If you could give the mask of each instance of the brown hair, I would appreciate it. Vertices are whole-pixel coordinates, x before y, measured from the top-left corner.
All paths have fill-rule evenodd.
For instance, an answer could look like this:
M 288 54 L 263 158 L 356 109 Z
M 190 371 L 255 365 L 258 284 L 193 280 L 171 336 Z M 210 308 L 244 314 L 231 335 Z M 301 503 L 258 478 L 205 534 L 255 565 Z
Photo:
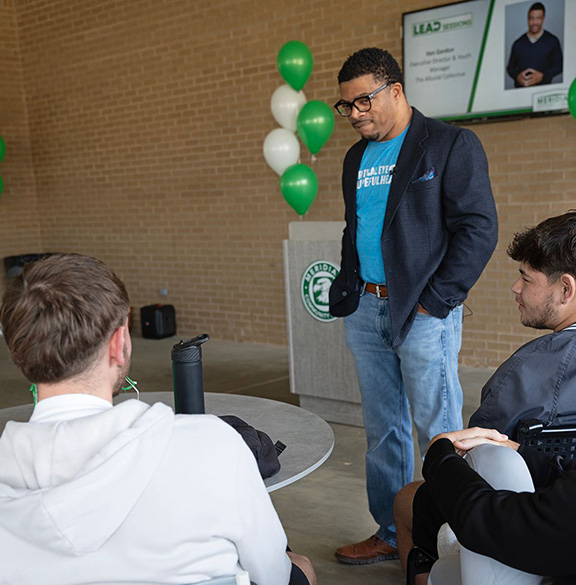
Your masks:
M 3 331 L 13 361 L 30 381 L 36 383 L 56 383 L 73 377 L 87 370 L 95 359 L 101 346 L 125 320 L 129 313 L 129 299 L 124 285 L 111 269 L 99 260 L 90 257 L 73 254 L 54 254 L 27 265 L 22 273 L 10 284 L 3 297 L 0 315 Z

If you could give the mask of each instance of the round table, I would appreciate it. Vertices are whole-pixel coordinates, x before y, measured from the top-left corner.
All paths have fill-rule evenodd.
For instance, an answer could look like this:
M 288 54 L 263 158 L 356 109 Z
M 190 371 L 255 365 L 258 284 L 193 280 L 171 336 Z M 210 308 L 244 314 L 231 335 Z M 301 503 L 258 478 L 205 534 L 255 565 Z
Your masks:
M 274 442 L 280 441 L 287 446 L 280 456 L 281 469 L 276 475 L 264 481 L 269 492 L 282 488 L 306 476 L 320 466 L 331 454 L 334 444 L 334 434 L 328 423 L 318 416 L 304 409 L 282 402 L 257 397 L 207 392 L 205 396 L 206 412 L 217 415 L 236 415 L 257 429 L 266 432 Z M 3 428 L 8 420 L 27 422 L 33 410 L 32 404 L 0 409 L 0 432 Z M 140 392 L 140 399 L 147 403 L 162 402 L 173 407 L 173 392 Z M 119 402 L 135 398 L 135 394 L 123 394 L 115 399 Z

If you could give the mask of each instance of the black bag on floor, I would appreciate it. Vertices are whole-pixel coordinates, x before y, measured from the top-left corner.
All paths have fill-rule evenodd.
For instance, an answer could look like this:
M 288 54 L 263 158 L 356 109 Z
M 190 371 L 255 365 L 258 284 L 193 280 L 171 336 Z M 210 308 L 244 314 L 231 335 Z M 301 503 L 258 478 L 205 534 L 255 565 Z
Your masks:
M 281 467 L 278 456 L 285 449 L 285 445 L 279 441 L 273 444 L 271 438 L 264 432 L 256 429 L 243 420 L 236 416 L 232 415 L 219 416 L 225 422 L 234 428 L 243 438 L 254 455 L 256 459 L 260 473 L 264 480 L 278 473 Z

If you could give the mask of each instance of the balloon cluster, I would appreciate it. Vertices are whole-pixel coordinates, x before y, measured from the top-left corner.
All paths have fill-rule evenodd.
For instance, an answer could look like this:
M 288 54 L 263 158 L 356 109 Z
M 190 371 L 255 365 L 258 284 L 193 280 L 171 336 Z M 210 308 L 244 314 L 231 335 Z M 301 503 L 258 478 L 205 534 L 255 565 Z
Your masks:
M 280 177 L 280 188 L 285 201 L 300 215 L 305 215 L 316 196 L 318 188 L 317 177 L 310 166 L 300 163 L 300 144 L 295 134 L 296 130 L 305 145 L 311 153 L 313 161 L 332 133 L 334 126 L 334 116 L 329 106 L 321 101 L 307 101 L 302 89 L 308 80 L 313 68 L 313 57 L 308 47 L 300 41 L 290 41 L 280 49 L 277 60 L 278 71 L 286 83 L 275 89 L 271 99 L 271 109 L 273 117 L 281 127 L 271 131 L 264 140 L 263 151 L 266 162 Z
M 6 145 L 4 140 L 0 135 L 0 162 L 2 161 L 5 155 L 6 151 Z M 0 195 L 3 191 L 3 180 L 1 176 L 0 177 Z

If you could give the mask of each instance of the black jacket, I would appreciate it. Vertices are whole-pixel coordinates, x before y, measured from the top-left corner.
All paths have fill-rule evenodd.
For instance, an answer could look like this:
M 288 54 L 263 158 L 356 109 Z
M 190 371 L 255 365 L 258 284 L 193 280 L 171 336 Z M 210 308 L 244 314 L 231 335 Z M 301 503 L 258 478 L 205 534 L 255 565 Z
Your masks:
M 524 345 L 502 364 L 482 389 L 481 404 L 470 419 L 468 426 L 473 427 L 493 428 L 512 437 L 519 421 L 537 419 L 546 426 L 568 424 L 576 424 L 576 325 L 561 331 L 548 334 L 533 340 Z
M 555 585 L 576 583 L 576 568 L 573 556 L 576 543 L 576 461 L 567 461 L 555 456 L 548 456 L 527 447 L 521 447 L 519 451 L 527 464 L 536 488 L 534 493 L 518 493 L 502 490 L 495 490 L 474 471 L 454 450 L 452 443 L 447 439 L 440 439 L 433 444 L 426 455 L 423 473 L 432 496 L 461 544 L 470 550 L 495 559 L 505 564 L 526 572 L 554 577 Z
M 391 185 L 381 240 L 388 288 L 394 346 L 400 345 L 411 327 L 419 301 L 434 317 L 443 318 L 454 308 L 463 302 L 491 256 L 497 242 L 497 216 L 489 179 L 486 156 L 479 140 L 471 131 L 424 117 L 418 110 L 413 109 L 413 117 L 400 153 Z M 356 248 L 356 183 L 362 157 L 369 141 L 359 140 L 347 153 L 344 161 L 342 183 L 345 206 L 346 227 L 343 233 L 341 271 L 330 289 L 330 313 L 339 317 L 353 313 L 357 309 L 361 285 L 358 272 L 359 264 Z

